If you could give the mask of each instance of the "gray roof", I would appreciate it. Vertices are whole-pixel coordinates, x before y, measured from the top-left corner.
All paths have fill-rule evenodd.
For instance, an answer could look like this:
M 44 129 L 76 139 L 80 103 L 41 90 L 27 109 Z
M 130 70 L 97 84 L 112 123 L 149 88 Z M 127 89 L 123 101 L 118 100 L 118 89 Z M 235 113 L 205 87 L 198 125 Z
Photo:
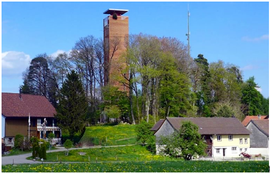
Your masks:
M 156 131 L 160 128 L 164 121 L 164 119 L 160 119 L 150 130 L 152 131 Z
M 263 120 L 251 120 L 251 122 L 253 122 L 256 127 L 262 132 L 266 135 L 269 136 L 269 120 L 265 119 Z
M 183 121 L 190 121 L 197 125 L 199 128 L 199 133 L 203 135 L 224 134 L 222 135 L 226 134 L 243 135 L 250 134 L 250 131 L 245 128 L 237 118 L 214 117 L 206 118 L 208 117 L 206 117 L 167 117 L 167 119 L 174 129 L 179 130 L 181 125 L 182 120 Z

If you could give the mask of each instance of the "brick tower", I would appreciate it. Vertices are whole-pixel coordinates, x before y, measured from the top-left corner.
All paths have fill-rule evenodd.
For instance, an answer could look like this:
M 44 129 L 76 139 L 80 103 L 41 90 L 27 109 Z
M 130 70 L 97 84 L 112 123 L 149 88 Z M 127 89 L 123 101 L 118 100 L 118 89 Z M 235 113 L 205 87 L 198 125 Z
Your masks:
M 119 78 L 121 78 L 120 72 L 121 70 L 119 69 L 123 69 L 126 65 L 125 61 L 121 59 L 122 54 L 126 51 L 126 46 L 125 42 L 128 38 L 129 30 L 129 20 L 128 16 L 121 16 L 129 10 L 119 9 L 108 9 L 108 10 L 103 13 L 106 14 L 110 14 L 103 20 L 104 42 L 105 51 L 104 54 L 105 57 L 104 62 L 105 66 L 104 73 L 104 85 L 110 84 L 119 88 L 119 90 L 123 91 L 127 91 L 127 90 L 124 85 L 120 82 L 119 83 Z

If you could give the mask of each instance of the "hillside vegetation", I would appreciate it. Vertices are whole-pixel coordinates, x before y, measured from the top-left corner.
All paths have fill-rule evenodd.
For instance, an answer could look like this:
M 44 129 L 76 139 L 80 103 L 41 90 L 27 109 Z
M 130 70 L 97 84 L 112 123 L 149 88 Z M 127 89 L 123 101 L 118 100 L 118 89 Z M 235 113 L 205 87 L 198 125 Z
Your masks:
M 136 140 L 135 125 L 123 124 L 119 125 L 111 126 L 96 126 L 86 127 L 85 133 L 84 134 L 79 142 L 80 143 L 84 146 L 87 145 L 102 145 L 104 146 L 119 145 L 136 144 Z

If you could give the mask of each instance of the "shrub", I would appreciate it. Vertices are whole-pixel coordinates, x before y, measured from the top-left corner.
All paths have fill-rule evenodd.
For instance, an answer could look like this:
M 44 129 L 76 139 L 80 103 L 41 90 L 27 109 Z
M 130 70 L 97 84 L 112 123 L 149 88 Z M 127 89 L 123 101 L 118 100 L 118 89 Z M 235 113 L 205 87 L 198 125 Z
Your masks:
M 47 144 L 44 140 L 42 142 L 41 140 L 40 149 L 39 153 L 40 151 L 39 156 L 40 158 L 47 159 L 46 154 L 47 145 L 45 144 Z
M 147 150 L 151 152 L 152 154 L 156 154 L 156 146 L 155 137 L 156 136 L 153 135 L 149 136 L 148 140 L 146 142 L 146 146 Z
M 17 134 L 15 137 L 14 147 L 19 149 L 23 150 L 24 142 L 24 136 L 20 134 Z
M 31 139 L 32 147 L 32 151 L 33 149 L 32 154 L 33 159 L 39 156 L 39 141 L 37 137 L 32 137 Z
M 52 143 L 52 141 L 55 136 L 52 132 L 48 135 L 49 145 L 49 149 L 51 149 Z
M 136 126 L 135 130 L 137 134 L 137 138 L 136 138 L 138 142 L 141 142 L 144 146 L 146 142 L 153 134 L 150 130 L 152 126 L 148 123 L 144 121 L 143 120 L 140 124 L 136 125 Z
M 69 152 L 68 149 L 69 149 L 73 146 L 73 142 L 69 139 L 67 139 L 64 144 L 64 147 L 68 150 L 66 151 L 66 155 L 67 157 Z

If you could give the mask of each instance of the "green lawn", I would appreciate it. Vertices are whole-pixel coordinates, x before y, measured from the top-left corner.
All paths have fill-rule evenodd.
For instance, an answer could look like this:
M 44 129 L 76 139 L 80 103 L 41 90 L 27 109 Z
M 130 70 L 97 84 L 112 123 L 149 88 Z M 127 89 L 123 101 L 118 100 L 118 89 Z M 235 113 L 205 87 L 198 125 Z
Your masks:
M 168 157 L 156 155 L 151 154 L 146 148 L 139 145 L 131 145 L 133 146 L 115 147 L 107 147 L 88 149 L 71 150 L 68 156 L 65 156 L 65 152 L 57 152 L 47 153 L 47 162 L 56 162 L 60 161 L 67 162 L 89 162 L 101 161 L 105 162 L 112 161 L 161 161 L 175 160 L 173 159 Z M 30 158 L 27 159 L 31 159 L 31 156 Z
M 2 172 L 269 172 L 269 161 L 255 161 L 233 162 L 222 162 L 200 161 L 154 161 L 152 162 L 137 162 L 107 163 L 81 163 L 61 164 L 57 163 L 53 164 L 43 164 L 21 165 L 12 166 L 14 165 L 8 165 L 2 166 Z
M 123 124 L 122 125 L 108 126 L 96 126 L 86 127 L 86 128 L 85 132 L 80 141 L 80 143 L 84 144 L 103 145 L 118 145 L 135 144 L 136 140 L 135 125 Z

